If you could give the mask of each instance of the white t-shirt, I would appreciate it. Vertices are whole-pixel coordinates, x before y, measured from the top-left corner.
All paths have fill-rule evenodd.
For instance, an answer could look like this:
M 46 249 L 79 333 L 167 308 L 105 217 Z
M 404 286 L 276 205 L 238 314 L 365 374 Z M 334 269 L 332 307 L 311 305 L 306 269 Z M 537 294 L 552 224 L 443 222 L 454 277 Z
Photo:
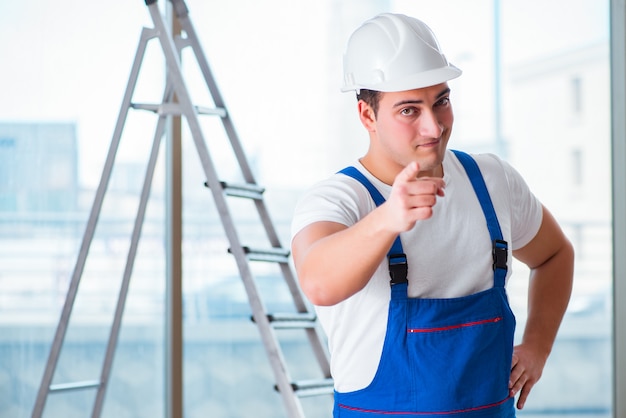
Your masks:
M 492 246 L 484 215 L 464 168 L 453 153 L 448 150 L 443 162 L 445 187 L 445 197 L 439 197 L 431 218 L 417 223 L 413 229 L 401 234 L 401 241 L 408 260 L 409 297 L 440 298 L 461 297 L 493 287 Z M 371 382 L 378 367 L 386 330 L 390 289 L 387 260 L 385 258 L 372 278 L 362 290 L 336 305 L 315 307 L 321 324 L 328 338 L 335 389 L 340 392 L 348 392 L 364 388 Z M 509 245 L 509 260 L 511 260 L 511 250 L 523 247 L 536 235 L 542 220 L 542 205 L 531 192 L 522 178 L 510 165 L 491 154 L 473 155 L 481 170 L 499 221 L 504 239 Z M 297 205 L 292 223 L 292 237 L 309 224 L 321 221 L 330 221 L 352 226 L 376 207 L 366 188 L 356 180 L 343 174 L 335 174 L 329 178 L 318 183 L 301 198 Z M 381 183 L 358 162 L 353 165 L 365 175 L 387 200 L 392 186 Z M 337 254 L 337 262 L 346 262 L 342 254 Z M 511 273 L 511 261 L 508 262 L 507 280 Z

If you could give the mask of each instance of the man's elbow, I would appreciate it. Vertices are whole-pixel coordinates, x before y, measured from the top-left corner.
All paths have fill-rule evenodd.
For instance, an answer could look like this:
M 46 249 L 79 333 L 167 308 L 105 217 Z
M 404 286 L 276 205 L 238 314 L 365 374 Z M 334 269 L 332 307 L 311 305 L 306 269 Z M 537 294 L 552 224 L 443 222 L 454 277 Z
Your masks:
M 313 277 L 302 271 L 299 275 L 299 282 L 303 293 L 311 303 L 317 306 L 331 306 L 341 302 L 344 298 L 329 286 L 329 284 L 322 281 L 317 276 Z
M 562 243 L 558 250 L 553 257 L 555 262 L 557 263 L 559 267 L 565 269 L 571 277 L 573 274 L 575 258 L 575 251 L 573 246 L 571 242 L 566 238 L 564 238 Z
M 566 286 L 571 291 L 573 284 L 574 273 L 575 255 L 574 247 L 568 239 L 564 237 L 561 243 L 554 253 L 542 263 L 533 269 L 537 271 L 544 269 L 549 272 L 551 277 L 560 277 L 562 282 L 562 286 Z
M 574 269 L 575 259 L 575 251 L 574 247 L 570 241 L 567 239 L 562 249 L 563 254 L 562 256 L 564 261 L 563 262 L 567 269 L 570 283 L 573 282 Z

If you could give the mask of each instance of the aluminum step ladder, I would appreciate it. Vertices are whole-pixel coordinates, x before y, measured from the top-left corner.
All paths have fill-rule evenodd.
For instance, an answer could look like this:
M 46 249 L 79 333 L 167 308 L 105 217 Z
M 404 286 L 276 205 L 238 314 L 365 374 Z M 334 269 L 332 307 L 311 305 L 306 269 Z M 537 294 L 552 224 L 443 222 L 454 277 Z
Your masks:
M 161 140 L 164 134 L 167 120 L 172 116 L 185 117 L 206 177 L 205 185 L 210 190 L 230 245 L 228 251 L 234 256 L 251 308 L 253 321 L 258 328 L 275 380 L 275 387 L 279 393 L 289 418 L 305 417 L 300 397 L 332 394 L 333 390 L 329 361 L 324 337 L 318 325 L 316 315 L 303 296 L 289 262 L 290 252 L 282 246 L 263 199 L 264 188 L 257 185 L 236 132 L 200 44 L 184 0 L 171 0 L 174 16 L 185 36 L 171 34 L 161 14 L 156 0 L 144 0 L 154 23 L 154 28 L 143 28 L 113 136 L 91 210 L 66 297 L 32 413 L 32 418 L 41 418 L 47 398 L 53 393 L 98 388 L 91 417 L 100 417 L 118 339 L 126 300 Z M 94 380 L 59 384 L 52 383 L 72 310 L 113 167 L 127 115 L 131 109 L 153 112 L 159 116 L 138 207 L 120 290 L 105 354 L 100 377 Z M 243 175 L 244 184 L 232 184 L 220 181 L 202 133 L 199 117 L 204 115 L 219 117 L 225 130 Z M 148 42 L 157 38 L 165 59 L 168 75 L 161 104 L 134 103 L 132 99 Z M 320 369 L 320 379 L 292 381 L 278 335 L 279 329 L 303 329 Z M 250 265 L 251 262 L 269 262 L 278 264 L 294 304 L 295 313 L 271 313 L 267 311 Z M 228 203 L 229 196 L 253 200 L 269 242 L 269 248 L 262 249 L 245 246 L 240 239 Z M 181 70 L 180 52 L 189 46 L 192 50 L 215 107 L 201 107 L 193 104 Z

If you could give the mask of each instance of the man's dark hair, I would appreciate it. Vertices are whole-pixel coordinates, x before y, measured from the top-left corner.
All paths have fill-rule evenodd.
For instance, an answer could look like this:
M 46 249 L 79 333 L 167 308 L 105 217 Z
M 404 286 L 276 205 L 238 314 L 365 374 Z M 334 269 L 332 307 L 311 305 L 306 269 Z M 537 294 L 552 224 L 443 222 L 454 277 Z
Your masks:
M 362 100 L 369 105 L 372 109 L 376 118 L 379 107 L 379 103 L 381 95 L 381 92 L 372 90 L 362 89 L 356 94 L 357 100 Z

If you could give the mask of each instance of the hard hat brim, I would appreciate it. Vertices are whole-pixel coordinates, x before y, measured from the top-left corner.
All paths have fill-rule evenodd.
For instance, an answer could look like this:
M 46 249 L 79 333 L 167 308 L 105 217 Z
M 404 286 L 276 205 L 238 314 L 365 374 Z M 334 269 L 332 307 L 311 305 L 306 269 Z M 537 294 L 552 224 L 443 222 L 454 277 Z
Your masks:
M 463 73 L 460 69 L 449 63 L 447 66 L 413 75 L 407 76 L 396 80 L 382 81 L 372 84 L 360 84 L 346 85 L 341 88 L 341 92 L 345 92 L 363 89 L 384 92 L 392 92 L 405 91 L 428 87 L 443 83 L 458 77 Z

